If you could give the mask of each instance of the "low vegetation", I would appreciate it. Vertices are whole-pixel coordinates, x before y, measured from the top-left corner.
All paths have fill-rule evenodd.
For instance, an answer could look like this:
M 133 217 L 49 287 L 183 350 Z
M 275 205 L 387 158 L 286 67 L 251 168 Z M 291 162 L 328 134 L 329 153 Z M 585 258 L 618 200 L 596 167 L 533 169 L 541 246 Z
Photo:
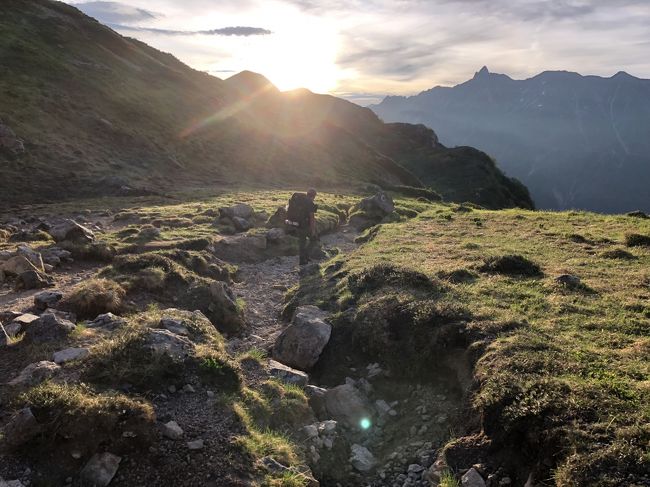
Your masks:
M 91 279 L 77 285 L 65 299 L 62 305 L 67 309 L 75 313 L 80 319 L 93 319 L 100 314 L 107 313 L 114 313 L 118 314 L 124 309 L 124 299 L 126 292 L 123 287 L 113 281 L 105 279 Z

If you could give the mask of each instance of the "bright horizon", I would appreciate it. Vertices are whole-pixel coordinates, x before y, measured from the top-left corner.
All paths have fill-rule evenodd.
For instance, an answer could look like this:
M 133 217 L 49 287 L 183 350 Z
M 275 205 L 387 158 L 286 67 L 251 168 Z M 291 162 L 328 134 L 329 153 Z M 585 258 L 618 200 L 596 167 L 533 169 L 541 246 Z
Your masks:
M 650 77 L 650 3 L 643 0 L 521 0 L 514 6 L 505 0 L 359 0 L 348 2 L 340 0 L 315 1 L 307 0 L 226 0 L 217 4 L 208 0 L 186 0 L 180 5 L 172 0 L 125 0 L 121 2 L 67 1 L 124 35 L 135 37 L 161 50 L 171 53 L 192 67 L 224 79 L 244 69 L 261 73 L 282 90 L 304 87 L 316 92 L 334 94 L 365 104 L 376 101 L 387 95 L 411 95 L 438 85 L 453 85 L 467 80 L 485 64 L 494 72 L 504 73 L 514 78 L 526 78 L 547 70 L 565 70 L 608 77 L 621 70 L 640 77 Z

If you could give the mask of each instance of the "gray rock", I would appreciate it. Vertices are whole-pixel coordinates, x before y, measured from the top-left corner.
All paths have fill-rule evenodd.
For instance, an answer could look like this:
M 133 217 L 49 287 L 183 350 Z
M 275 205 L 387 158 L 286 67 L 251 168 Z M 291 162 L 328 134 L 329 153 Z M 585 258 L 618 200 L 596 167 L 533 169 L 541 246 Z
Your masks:
M 35 386 L 57 374 L 60 370 L 60 366 L 53 362 L 45 361 L 30 364 L 23 369 L 18 376 L 9 382 L 8 384 L 12 386 Z
M 305 372 L 288 367 L 274 360 L 269 360 L 269 371 L 270 375 L 277 378 L 286 383 L 298 385 L 303 387 L 307 385 L 309 378 Z
M 214 245 L 214 253 L 216 257 L 229 262 L 257 262 L 264 260 L 267 247 L 267 238 L 263 235 L 252 235 L 248 233 L 230 237 L 225 237 L 218 241 Z
M 285 231 L 281 228 L 272 228 L 267 232 L 266 236 L 267 240 L 272 241 L 278 241 L 280 240 L 286 235 Z
M 183 361 L 188 357 L 193 354 L 194 348 L 192 342 L 187 339 L 172 333 L 167 330 L 154 329 L 149 331 L 146 337 L 145 343 L 145 347 L 156 355 L 164 355 L 175 361 Z
M 248 220 L 240 217 L 235 216 L 231 218 L 231 219 L 236 230 L 242 232 L 244 232 L 252 228 L 253 226 Z
M 315 424 L 310 424 L 312 425 L 307 425 L 302 428 L 302 431 L 306 439 L 310 439 L 319 437 L 318 426 Z
M 322 398 L 324 410 L 328 416 L 336 420 L 347 423 L 349 426 L 358 427 L 362 419 L 370 417 L 369 408 L 365 398 L 356 388 L 349 384 L 343 384 L 326 391 Z
M 53 361 L 57 364 L 62 364 L 76 360 L 80 360 L 85 358 L 89 356 L 90 352 L 88 348 L 69 348 L 53 353 Z
M 284 330 L 275 342 L 273 349 L 274 358 L 285 365 L 302 370 L 308 370 L 316 364 L 324 348 L 329 341 L 331 333 L 331 325 L 325 321 L 327 314 L 315 306 L 302 306 L 297 309 L 291 325 Z
M 395 209 L 394 203 L 391 197 L 383 191 L 380 191 L 373 196 L 364 199 L 359 203 L 359 207 L 365 211 L 372 213 L 381 213 L 385 215 L 392 213 Z
M 228 207 L 218 208 L 221 216 L 233 219 L 234 218 L 239 218 L 247 220 L 251 218 L 254 214 L 254 209 L 249 205 L 241 203 Z
M 0 268 L 6 275 L 11 276 L 18 276 L 26 272 L 31 271 L 42 272 L 24 256 L 19 255 L 11 258 L 5 261 L 0 267 Z
M 25 313 L 10 320 L 10 324 L 16 324 L 20 325 L 21 331 L 25 329 L 32 323 L 39 319 L 40 317 L 36 315 L 29 313 Z
M 187 442 L 187 445 L 189 450 L 199 450 L 203 449 L 204 445 L 204 441 L 201 439 L 191 441 Z
M 67 241 L 77 243 L 92 243 L 95 239 L 95 235 L 91 230 L 79 224 L 73 220 L 68 219 L 63 222 L 52 227 L 49 232 L 56 242 Z
M 187 328 L 182 320 L 178 320 L 171 318 L 167 317 L 163 317 L 160 321 L 158 325 L 159 328 L 165 329 L 173 333 L 178 335 L 187 336 L 189 333 Z
M 80 473 L 80 478 L 84 483 L 94 487 L 104 487 L 108 486 L 117 472 L 121 461 L 121 457 L 106 452 L 96 454 L 90 459 Z
M 88 322 L 86 326 L 89 328 L 101 328 L 110 331 L 123 327 L 127 323 L 124 319 L 111 313 L 106 313 L 98 316 L 92 321 Z
M 27 290 L 36 289 L 40 289 L 53 286 L 55 281 L 52 278 L 41 272 L 36 270 L 29 270 L 18 275 L 15 285 L 16 289 L 22 289 Z
M 375 468 L 378 462 L 374 456 L 367 448 L 363 446 L 358 444 L 354 444 L 351 448 L 351 453 L 350 462 L 355 469 L 361 472 L 369 472 Z
M 245 325 L 243 314 L 241 310 L 237 304 L 237 300 L 235 295 L 231 288 L 224 282 L 220 281 L 213 281 L 210 285 L 209 289 L 212 300 L 210 307 L 210 311 L 212 316 L 212 320 L 216 320 L 224 329 L 233 332 L 240 331 Z
M 22 140 L 16 136 L 15 132 L 7 125 L 0 120 L 0 148 L 5 149 L 9 151 L 15 155 L 21 154 L 25 152 L 24 144 Z
M 461 481 L 461 485 L 464 487 L 486 487 L 485 481 L 475 468 L 471 468 L 462 476 Z
M 20 480 L 17 480 L 5 481 L 0 478 L 0 487 L 25 487 L 25 483 L 24 485 Z
M 379 399 L 375 401 L 375 408 L 380 415 L 388 415 L 392 408 L 390 406 L 386 401 L 382 399 Z
M 25 330 L 25 341 L 29 343 L 45 343 L 51 341 L 59 340 L 65 338 L 76 328 L 75 324 L 60 316 L 51 311 L 47 311 L 37 320 L 32 322 Z
M 45 272 L 43 260 L 41 254 L 37 252 L 30 247 L 26 245 L 19 245 L 15 253 L 19 256 L 23 256 L 31 262 L 38 271 Z
M 164 437 L 174 440 L 178 440 L 183 437 L 184 432 L 181 428 L 176 421 L 170 421 L 161 426 L 161 431 Z
M 48 308 L 54 308 L 57 304 L 63 297 L 63 293 L 56 291 L 44 291 L 34 296 L 34 304 L 37 310 L 44 311 Z
M 33 438 L 38 435 L 40 431 L 40 427 L 30 408 L 25 408 L 14 414 L 5 427 L 4 432 L 5 442 L 11 447 L 16 447 L 21 446 L 28 442 Z

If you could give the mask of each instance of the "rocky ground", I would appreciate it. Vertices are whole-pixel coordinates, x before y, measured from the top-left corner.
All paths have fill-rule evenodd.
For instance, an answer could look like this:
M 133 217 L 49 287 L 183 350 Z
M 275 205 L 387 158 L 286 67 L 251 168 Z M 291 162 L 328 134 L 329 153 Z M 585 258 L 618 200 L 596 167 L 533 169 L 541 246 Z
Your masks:
M 325 224 L 314 264 L 298 267 L 294 242 L 280 230 L 271 228 L 265 236 L 254 229 L 260 225 L 254 209 L 242 204 L 222 209 L 218 220 L 235 231 L 206 249 L 210 254 L 193 255 L 189 287 L 167 295 L 148 282 L 160 278 L 170 281 L 172 263 L 158 257 L 152 271 L 143 262 L 143 257 L 175 247 L 154 241 L 162 234 L 156 226 L 131 224 L 131 217 L 98 211 L 75 216 L 14 218 L 3 223 L 8 242 L 2 251 L 2 285 L 0 297 L 5 344 L 0 358 L 5 444 L 0 475 L 21 485 L 257 485 L 297 485 L 337 485 L 426 485 L 438 449 L 449 436 L 450 418 L 458 413 L 463 396 L 456 383 L 408 384 L 394 379 L 376 363 L 361 364 L 311 380 L 307 372 L 315 365 L 332 332 L 328 314 L 313 305 L 298 307 L 287 324 L 286 295 L 319 272 L 324 257 L 353 252 L 360 229 L 368 226 L 373 210 L 381 216 L 393 212 L 393 203 L 383 195 L 365 203 L 350 224 Z M 179 375 L 163 373 L 146 386 L 130 379 L 132 363 L 122 368 L 120 355 L 101 363 L 125 378 L 91 384 L 88 395 L 119 395 L 146 403 L 152 421 L 144 438 L 128 429 L 116 435 L 98 431 L 98 439 L 75 449 L 77 432 L 53 431 L 44 421 L 58 422 L 57 415 L 84 414 L 84 405 L 62 401 L 66 386 L 87 381 L 96 358 L 121 340 L 136 332 L 132 322 L 147 321 L 145 339 L 154 352 L 150 360 L 168 359 L 171 368 L 181 350 L 186 370 Z M 257 435 L 233 406 L 233 396 L 217 384 L 207 384 L 200 370 L 187 368 L 188 356 L 199 357 L 198 346 L 223 349 L 225 363 L 234 364 L 245 395 L 269 387 L 269 379 L 300 388 L 298 392 L 280 391 L 285 401 L 292 393 L 304 398 L 306 411 L 288 433 L 300 458 L 283 462 L 270 445 L 260 451 L 242 446 L 242 437 Z M 212 322 L 227 334 L 196 343 L 188 322 L 197 319 L 165 306 L 196 308 L 202 324 Z M 219 271 L 218 281 L 205 281 L 211 297 L 205 308 L 202 300 L 186 304 L 182 293 L 194 294 L 204 282 L 201 276 Z M 111 246 L 107 237 L 114 235 L 144 237 L 133 247 Z M 100 285 L 110 289 L 86 289 L 99 278 Z M 221 270 L 236 264 L 236 274 Z M 111 298 L 123 301 L 113 310 Z M 35 390 L 49 398 L 32 398 Z M 53 447 L 61 450 L 56 454 L 43 453 Z M 84 300 L 73 299 L 83 288 Z M 283 409 L 274 399 L 270 407 Z M 61 385 L 61 389 L 49 390 L 51 384 Z

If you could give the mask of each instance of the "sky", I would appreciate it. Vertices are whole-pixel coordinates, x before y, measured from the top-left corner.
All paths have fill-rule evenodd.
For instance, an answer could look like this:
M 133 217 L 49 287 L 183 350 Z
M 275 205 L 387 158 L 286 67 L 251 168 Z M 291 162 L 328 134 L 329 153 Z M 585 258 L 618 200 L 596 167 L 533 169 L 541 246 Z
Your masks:
M 161 50 L 171 53 L 193 68 L 225 78 L 245 69 L 263 74 L 282 90 L 304 87 L 316 92 L 335 94 L 364 105 L 379 101 L 386 95 L 410 95 L 440 85 L 455 85 L 468 79 L 485 64 L 491 70 L 522 80 L 546 70 L 567 70 L 604 76 L 624 71 L 639 77 L 650 78 L 650 0 L 260 0 L 124 0 L 120 2 L 66 0 L 123 35 L 137 38 Z

